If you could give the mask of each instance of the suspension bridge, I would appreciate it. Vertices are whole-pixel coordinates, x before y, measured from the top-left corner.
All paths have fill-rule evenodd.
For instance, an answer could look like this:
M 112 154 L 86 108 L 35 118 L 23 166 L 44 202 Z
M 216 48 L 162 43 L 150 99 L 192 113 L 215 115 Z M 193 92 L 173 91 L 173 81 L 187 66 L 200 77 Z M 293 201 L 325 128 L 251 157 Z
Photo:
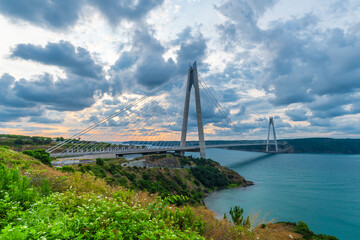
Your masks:
M 269 118 L 267 140 L 262 141 L 256 140 L 248 140 L 247 136 L 240 130 L 236 123 L 230 119 L 229 114 L 217 99 L 215 94 L 198 72 L 196 62 L 189 67 L 188 73 L 178 75 L 157 88 L 121 107 L 109 104 L 112 113 L 65 140 L 57 143 L 46 151 L 53 157 L 87 156 L 91 155 L 95 156 L 104 155 L 115 157 L 133 154 L 145 154 L 174 152 L 183 154 L 188 151 L 192 152 L 196 151 L 200 152 L 200 157 L 206 158 L 206 148 L 246 147 L 257 146 L 264 146 L 266 152 L 279 152 L 273 116 Z M 194 89 L 195 98 L 191 98 L 192 89 Z M 271 132 L 274 140 L 270 141 Z M 195 108 L 190 108 L 190 105 L 195 105 Z M 129 99 L 124 99 L 125 104 Z M 187 74 L 187 81 L 184 80 Z

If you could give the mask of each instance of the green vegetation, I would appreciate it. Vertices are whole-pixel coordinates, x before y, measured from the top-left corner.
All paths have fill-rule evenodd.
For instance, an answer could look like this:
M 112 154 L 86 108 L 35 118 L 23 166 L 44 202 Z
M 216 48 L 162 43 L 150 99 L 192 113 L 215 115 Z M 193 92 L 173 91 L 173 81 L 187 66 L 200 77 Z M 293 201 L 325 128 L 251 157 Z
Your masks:
M 278 140 L 280 144 L 279 147 L 280 151 L 283 151 L 287 153 L 324 153 L 347 154 L 360 154 L 360 139 L 344 139 L 322 138 L 305 138 L 301 139 L 288 139 Z M 243 146 L 241 147 L 230 147 L 227 149 L 236 150 L 259 151 L 265 151 L 265 146 Z
M 360 154 L 360 139 L 343 139 L 321 138 L 305 138 L 303 139 L 293 139 L 285 140 L 291 148 L 289 150 L 290 152 L 299 153 L 329 153 L 356 154 Z
M 231 217 L 232 221 L 235 225 L 240 226 L 244 228 L 250 228 L 251 226 L 249 215 L 246 219 L 244 219 L 243 214 L 244 210 L 238 206 L 235 206 L 233 209 L 231 206 L 229 213 Z
M 113 190 L 105 186 L 97 186 L 98 182 L 87 178 L 80 180 L 81 176 L 75 174 L 71 181 L 72 186 L 59 192 L 53 190 L 57 186 L 52 186 L 50 181 L 46 178 L 42 178 L 38 186 L 33 185 L 34 180 L 39 176 L 31 165 L 26 164 L 26 155 L 17 154 L 6 148 L 0 147 L 0 239 L 114 239 L 203 239 L 205 223 L 200 216 L 194 216 L 193 210 L 188 207 L 181 209 L 171 209 L 168 202 L 159 198 L 154 199 L 144 206 L 139 203 L 137 194 L 133 191 L 120 189 Z M 10 161 L 5 156 L 16 154 L 19 166 L 28 173 L 25 177 L 18 167 L 12 168 L 5 166 Z M 86 185 L 87 191 L 83 191 Z
M 43 149 L 38 149 L 34 150 L 26 150 L 22 152 L 25 154 L 31 156 L 39 160 L 43 163 L 47 165 L 51 166 L 51 159 L 50 154 Z
M 35 136 L 12 135 L 9 134 L 0 134 L 0 145 L 14 146 L 19 145 L 47 145 L 51 143 L 52 143 L 52 138 Z
M 2 164 L 0 168 L 0 239 L 72 239 L 76 238 L 87 239 L 128 239 L 132 238 L 141 239 L 203 239 L 200 235 L 204 233 L 205 222 L 200 217 L 195 217 L 189 206 L 181 210 L 170 211 L 166 203 L 159 199 L 147 208 L 129 205 L 124 200 L 134 195 L 132 191 L 123 191 L 114 193 L 110 198 L 92 193 L 84 193 L 80 195 L 75 191 L 67 191 L 63 193 L 52 193 L 41 188 L 30 187 L 30 177 L 21 176 L 19 169 L 9 169 Z
M 104 165 L 104 160 L 100 158 L 97 158 L 96 160 L 96 164 L 102 166 Z
M 8 146 L 12 149 L 20 152 L 26 150 L 32 150 L 40 148 L 43 149 L 47 149 L 57 144 L 66 140 L 62 137 L 53 138 L 37 136 L 12 135 L 12 134 L 0 134 L 0 146 Z M 89 142 L 83 140 L 77 139 L 71 139 L 70 141 L 59 148 L 59 150 L 64 150 L 68 147 L 74 147 L 75 142 L 77 149 L 82 149 L 86 151 Z M 99 142 L 97 146 L 98 150 L 109 147 L 116 147 L 114 146 L 120 147 L 124 145 L 119 144 L 114 144 L 103 142 Z M 125 146 L 131 148 L 135 148 L 135 146 Z
M 313 239 L 334 240 L 334 237 L 312 233 L 305 224 L 292 225 L 283 229 L 281 225 L 273 224 L 274 228 L 267 225 L 263 227 L 253 228 L 254 223 L 248 218 L 244 220 L 242 209 L 238 207 L 230 208 L 230 215 L 235 225 L 226 219 L 216 219 L 213 213 L 202 206 L 185 206 L 189 199 L 187 196 L 170 194 L 162 198 L 147 193 L 105 183 L 113 177 L 109 170 L 116 171 L 124 171 L 122 178 L 131 188 L 130 180 L 137 181 L 141 171 L 142 179 L 149 180 L 161 174 L 166 177 L 179 175 L 179 179 L 174 182 L 184 178 L 189 186 L 190 180 L 180 175 L 185 171 L 191 175 L 191 169 L 181 169 L 153 168 L 151 172 L 144 172 L 145 168 L 134 168 L 134 172 L 124 172 L 130 169 L 113 163 L 122 159 L 102 159 L 101 165 L 94 163 L 90 168 L 106 169 L 106 178 L 96 177 L 92 170 L 87 173 L 76 171 L 90 165 L 76 166 L 79 167 L 65 166 L 57 170 L 44 164 L 28 155 L 15 152 L 6 147 L 1 146 L 0 151 L 0 239 L 150 239 L 241 239 L 248 240 L 257 239 L 257 235 L 264 239 L 288 239 L 289 234 L 302 237 L 297 233 L 289 233 L 289 229 L 305 235 L 310 233 Z M 197 161 L 203 167 L 213 166 L 219 168 L 216 162 L 196 159 L 187 161 L 194 166 Z M 218 170 L 223 173 L 230 179 L 231 174 L 225 167 Z M 206 189 L 199 180 L 199 186 Z M 235 174 L 231 179 L 237 179 Z M 277 237 L 281 235 L 287 238 Z
M 204 166 L 201 166 L 197 167 L 191 168 L 191 171 L 194 176 L 206 187 L 210 188 L 219 187 L 224 187 L 230 184 L 230 182 L 226 177 L 226 175 L 222 173 L 217 169 L 212 167 Z
M 163 198 L 173 195 L 181 195 L 185 197 L 184 203 L 197 204 L 201 203 L 206 194 L 212 189 L 221 188 L 229 186 L 234 187 L 242 186 L 248 182 L 235 172 L 225 168 L 210 159 L 206 159 L 187 157 L 174 156 L 170 154 L 160 154 L 156 155 L 151 155 L 144 157 L 149 163 L 164 166 L 162 167 L 145 168 L 143 167 L 124 167 L 120 164 L 127 161 L 124 159 L 105 159 L 97 158 L 95 164 L 93 163 L 81 166 L 76 166 L 75 169 L 84 173 L 90 173 L 100 178 L 104 178 L 110 185 L 126 187 L 135 190 L 144 190 L 153 194 L 157 193 Z M 191 165 L 191 168 L 180 168 L 181 165 Z M 180 167 L 178 168 L 168 168 L 168 165 Z
M 75 172 L 74 168 L 70 166 L 65 166 L 67 165 L 63 166 L 60 168 L 59 169 L 60 171 L 67 172 Z
M 328 235 L 320 234 L 316 234 L 310 230 L 307 224 L 301 221 L 299 221 L 296 225 L 294 229 L 294 232 L 299 233 L 303 236 L 305 240 L 314 240 L 312 239 L 321 240 L 338 240 L 336 237 Z

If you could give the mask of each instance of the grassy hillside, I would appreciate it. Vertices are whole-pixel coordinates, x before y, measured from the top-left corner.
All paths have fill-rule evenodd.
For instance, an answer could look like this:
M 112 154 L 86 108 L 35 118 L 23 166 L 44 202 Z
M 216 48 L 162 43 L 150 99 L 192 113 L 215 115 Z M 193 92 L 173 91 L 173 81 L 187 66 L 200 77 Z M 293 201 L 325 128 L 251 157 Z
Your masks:
M 48 166 L 29 156 L 11 150 L 5 147 L 0 147 L 0 239 L 134 239 L 289 239 L 289 235 L 293 235 L 293 239 L 314 239 L 312 238 L 303 238 L 304 233 L 311 237 L 316 236 L 301 223 L 296 225 L 285 223 L 259 225 L 259 219 L 253 218 L 248 222 L 242 224 L 242 215 L 235 211 L 233 221 L 235 225 L 226 219 L 216 219 L 214 213 L 201 206 L 185 206 L 177 207 L 172 204 L 179 196 L 172 195 L 162 199 L 153 194 L 140 191 L 136 191 L 119 186 L 107 184 L 103 178 L 97 178 L 90 174 L 77 172 L 69 173 L 60 171 Z M 333 239 L 320 237 L 315 239 Z

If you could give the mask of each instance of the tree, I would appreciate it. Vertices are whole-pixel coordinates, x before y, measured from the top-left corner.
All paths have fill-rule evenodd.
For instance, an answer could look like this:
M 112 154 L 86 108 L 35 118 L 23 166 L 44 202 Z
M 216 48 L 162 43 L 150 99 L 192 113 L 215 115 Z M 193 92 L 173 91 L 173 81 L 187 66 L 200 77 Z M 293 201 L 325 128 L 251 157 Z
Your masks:
M 244 210 L 238 206 L 235 206 L 234 209 L 231 206 L 229 213 L 233 222 L 236 226 L 249 227 L 250 227 L 250 218 L 248 217 L 244 220 L 243 214 Z

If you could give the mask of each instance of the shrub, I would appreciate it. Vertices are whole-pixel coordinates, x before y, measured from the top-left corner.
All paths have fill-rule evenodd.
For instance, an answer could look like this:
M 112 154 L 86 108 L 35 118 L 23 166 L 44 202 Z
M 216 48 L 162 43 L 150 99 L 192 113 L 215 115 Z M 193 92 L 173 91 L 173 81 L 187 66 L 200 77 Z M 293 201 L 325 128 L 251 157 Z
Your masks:
M 189 200 L 190 199 L 186 196 L 180 195 L 168 195 L 168 196 L 164 198 L 164 202 L 166 202 L 170 204 L 175 204 L 177 206 L 185 205 Z
M 299 221 L 295 227 L 294 229 L 295 231 L 296 232 L 302 235 L 306 239 L 311 239 L 315 234 L 311 231 L 310 230 L 307 224 L 301 221 Z
M 49 166 L 52 166 L 51 161 L 51 159 L 50 154 L 43 149 L 37 149 L 35 150 L 27 150 L 23 151 L 23 153 L 33 157 L 39 160 L 43 163 Z
M 64 172 L 75 172 L 74 168 L 70 166 L 65 166 L 67 165 L 63 166 L 58 170 L 60 170 Z
M 121 186 L 127 186 L 128 181 L 126 177 L 123 176 L 119 178 L 118 181 Z
M 124 173 L 127 178 L 131 181 L 134 181 L 136 179 L 136 175 L 135 174 L 124 171 L 123 173 Z
M 150 175 L 147 173 L 143 173 L 142 176 L 143 179 L 146 180 L 150 180 Z
M 105 178 L 106 177 L 106 173 L 105 170 L 98 166 L 94 166 L 96 167 L 92 167 L 94 168 L 92 169 L 95 176 L 102 178 Z
M 104 160 L 101 158 L 97 158 L 96 160 L 96 164 L 100 166 L 103 166 L 104 164 Z
M 9 223 L 13 221 L 20 216 L 23 210 L 29 208 L 39 197 L 38 191 L 30 186 L 30 180 L 27 176 L 22 176 L 18 169 L 10 169 L 0 163 L 0 230 Z

